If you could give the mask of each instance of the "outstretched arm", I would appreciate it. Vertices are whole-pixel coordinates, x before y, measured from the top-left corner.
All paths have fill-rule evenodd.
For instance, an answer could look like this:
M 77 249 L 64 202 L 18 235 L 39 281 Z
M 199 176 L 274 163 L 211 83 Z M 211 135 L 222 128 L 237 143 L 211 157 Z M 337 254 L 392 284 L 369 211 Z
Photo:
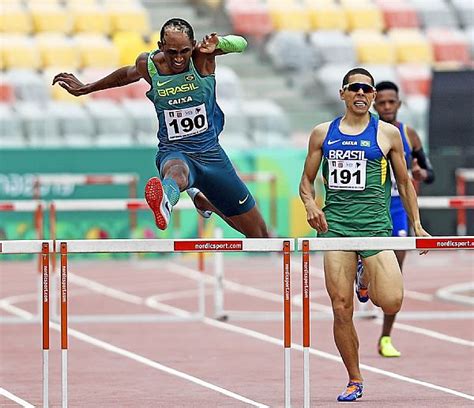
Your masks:
M 308 151 L 299 187 L 299 193 L 305 207 L 307 214 L 307 220 L 311 227 L 315 229 L 320 233 L 328 231 L 328 225 L 323 211 L 316 205 L 314 183 L 322 158 L 322 144 L 327 132 L 327 127 L 325 123 L 314 128 L 311 134 L 309 142 Z
M 61 73 L 56 75 L 53 80 L 52 85 L 57 83 L 72 95 L 77 96 L 85 95 L 97 91 L 111 88 L 124 86 L 137 81 L 144 77 L 143 64 L 146 59 L 147 54 L 143 53 L 136 59 L 136 64 L 132 66 L 127 66 L 120 68 L 103 78 L 95 82 L 87 84 L 82 83 L 75 75 L 67 73 Z

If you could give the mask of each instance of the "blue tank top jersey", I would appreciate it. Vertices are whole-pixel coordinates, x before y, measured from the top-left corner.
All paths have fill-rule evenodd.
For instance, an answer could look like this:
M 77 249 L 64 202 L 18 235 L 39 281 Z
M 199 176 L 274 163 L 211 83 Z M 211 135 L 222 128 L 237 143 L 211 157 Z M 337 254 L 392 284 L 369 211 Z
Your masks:
M 159 123 L 158 135 L 160 152 L 177 151 L 188 153 L 204 152 L 215 148 L 218 144 L 218 137 L 224 127 L 224 115 L 216 101 L 216 84 L 215 75 L 201 76 L 195 67 L 191 57 L 188 70 L 182 73 L 169 75 L 161 75 L 153 61 L 153 56 L 161 51 L 155 50 L 148 55 L 148 72 L 152 82 L 150 90 L 145 94 L 154 103 Z
M 411 151 L 412 153 L 412 148 L 408 138 L 406 129 L 406 125 L 400 122 L 396 124 L 400 132 L 403 145 L 405 161 L 409 170 L 411 168 L 412 158 Z M 399 197 L 398 187 L 392 170 L 392 184 L 391 197 Z M 394 206 L 394 201 L 391 205 Z

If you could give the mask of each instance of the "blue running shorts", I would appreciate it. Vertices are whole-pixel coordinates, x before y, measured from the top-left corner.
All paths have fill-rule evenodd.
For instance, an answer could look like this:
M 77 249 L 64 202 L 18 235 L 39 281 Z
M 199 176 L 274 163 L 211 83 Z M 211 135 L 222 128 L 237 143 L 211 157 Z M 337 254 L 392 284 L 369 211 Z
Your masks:
M 391 202 L 390 211 L 393 225 L 392 236 L 397 237 L 404 237 L 408 236 L 409 230 L 409 223 L 408 216 L 404 208 L 400 196 L 396 196 L 391 198 Z
M 175 159 L 181 160 L 186 163 L 189 169 L 188 185 L 186 188 L 194 187 L 199 189 L 215 207 L 228 217 L 242 214 L 247 212 L 255 206 L 255 201 L 249 190 L 238 176 L 229 158 L 221 147 L 217 146 L 216 148 L 205 152 L 193 153 L 187 153 L 176 151 L 158 152 L 156 156 L 156 165 L 160 174 L 163 174 L 162 170 L 167 161 Z

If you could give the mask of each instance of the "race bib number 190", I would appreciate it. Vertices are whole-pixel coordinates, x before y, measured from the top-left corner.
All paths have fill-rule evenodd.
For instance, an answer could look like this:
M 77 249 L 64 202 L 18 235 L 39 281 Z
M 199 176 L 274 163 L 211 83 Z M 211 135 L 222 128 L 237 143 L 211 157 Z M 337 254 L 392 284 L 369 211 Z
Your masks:
M 165 110 L 164 114 L 168 135 L 168 140 L 172 141 L 196 135 L 202 133 L 208 129 L 207 114 L 205 104 L 201 104 L 201 105 L 193 107 L 176 110 Z
M 328 160 L 329 168 L 329 179 L 328 181 L 330 189 L 339 190 L 352 190 L 361 191 L 365 189 L 366 183 L 366 160 Z

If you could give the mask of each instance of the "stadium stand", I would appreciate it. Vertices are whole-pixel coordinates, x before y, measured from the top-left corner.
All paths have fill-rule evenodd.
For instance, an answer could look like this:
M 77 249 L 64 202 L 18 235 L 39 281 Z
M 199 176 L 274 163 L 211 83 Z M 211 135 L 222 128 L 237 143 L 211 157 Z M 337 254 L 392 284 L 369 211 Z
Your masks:
M 53 76 L 63 70 L 74 73 L 83 81 L 93 81 L 120 66 L 133 64 L 138 54 L 156 48 L 161 26 L 167 18 L 179 16 L 192 22 L 198 39 L 213 29 L 223 34 L 234 32 L 247 36 L 249 47 L 244 54 L 227 56 L 219 60 L 217 75 L 217 97 L 227 116 L 223 144 L 233 148 L 275 144 L 288 139 L 290 132 L 308 132 L 316 121 L 332 117 L 341 110 L 338 94 L 341 76 L 353 66 L 362 65 L 370 69 L 377 81 L 390 79 L 400 83 L 402 95 L 410 100 L 422 119 L 413 121 L 424 125 L 433 69 L 472 67 L 474 58 L 474 3 L 470 0 L 163 0 L 95 0 L 2 0 L 0 19 L 0 62 L 1 76 L 0 95 L 2 130 L 1 145 L 8 146 L 4 132 L 11 134 L 11 145 L 40 145 L 41 134 L 51 130 L 51 143 L 63 143 L 68 146 L 101 145 L 156 145 L 156 116 L 145 95 L 150 86 L 145 81 L 79 98 L 73 97 L 58 86 L 50 87 Z M 68 124 L 60 108 L 63 104 L 73 120 Z M 38 118 L 46 110 L 51 117 L 50 122 Z M 400 115 L 411 116 L 407 109 Z M 36 111 L 30 104 L 39 105 Z

